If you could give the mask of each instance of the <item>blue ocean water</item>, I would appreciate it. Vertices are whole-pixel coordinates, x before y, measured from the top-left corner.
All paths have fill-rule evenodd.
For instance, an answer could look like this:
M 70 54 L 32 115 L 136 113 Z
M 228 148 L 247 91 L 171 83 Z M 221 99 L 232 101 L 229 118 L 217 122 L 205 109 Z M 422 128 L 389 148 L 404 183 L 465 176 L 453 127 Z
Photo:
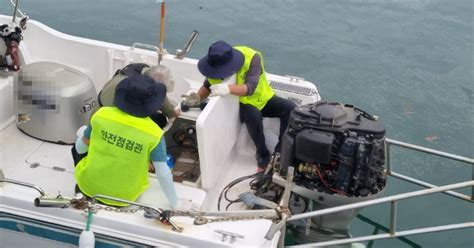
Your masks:
M 473 17 L 473 0 L 235 0 L 231 1 L 213 0 L 167 0 L 165 46 L 171 52 L 182 47 L 190 32 L 195 29 L 201 33 L 189 57 L 199 58 L 207 52 L 208 45 L 217 40 L 225 40 L 234 45 L 245 44 L 263 52 L 267 71 L 277 74 L 303 77 L 317 85 L 324 100 L 332 100 L 356 105 L 374 115 L 378 115 L 387 128 L 387 135 L 391 138 L 469 157 L 474 157 L 474 114 Z M 32 18 L 64 33 L 127 45 L 137 42 L 157 44 L 159 29 L 159 4 L 153 0 L 60 0 L 23 0 L 19 4 Z M 472 204 L 458 201 L 446 195 L 434 195 L 399 203 L 399 230 L 469 221 L 474 219 Z M 469 180 L 472 174 L 470 166 L 396 149 L 393 154 L 394 170 L 439 185 Z M 457 231 L 411 236 L 410 240 L 424 247 L 473 247 L 474 230 Z M 388 207 L 369 207 L 361 213 L 373 220 L 388 226 Z M 388 195 L 421 188 L 392 179 L 387 190 Z M 354 236 L 372 233 L 373 228 L 357 220 L 354 224 Z M 375 241 L 374 247 L 407 247 L 398 240 Z M 0 13 L 9 15 L 12 11 L 7 0 L 0 0 Z M 469 194 L 470 188 L 460 191 Z

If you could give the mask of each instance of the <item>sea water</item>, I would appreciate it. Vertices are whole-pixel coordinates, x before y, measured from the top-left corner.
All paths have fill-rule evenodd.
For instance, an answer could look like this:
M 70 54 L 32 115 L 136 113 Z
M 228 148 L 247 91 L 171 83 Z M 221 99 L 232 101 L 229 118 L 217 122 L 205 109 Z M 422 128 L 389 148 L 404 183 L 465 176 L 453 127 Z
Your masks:
M 473 0 L 226 0 L 200 0 L 196 1 L 170 0 L 166 2 L 165 46 L 170 53 L 182 47 L 193 29 L 201 32 L 189 57 L 199 58 L 205 55 L 209 44 L 218 40 L 224 40 L 233 45 L 248 45 L 262 52 L 265 60 L 266 71 L 276 74 L 302 77 L 316 84 L 324 100 L 337 101 L 355 105 L 380 118 L 387 128 L 387 137 L 468 157 L 474 157 Z M 126 45 L 136 42 L 158 44 L 160 5 L 154 0 L 41 0 L 20 0 L 20 6 L 30 17 L 64 33 Z M 417 199 L 405 200 L 398 204 L 398 230 L 473 221 L 473 205 L 446 195 L 436 194 Z M 396 149 L 392 153 L 393 170 L 438 185 L 444 185 L 471 179 L 472 171 L 469 165 Z M 376 241 L 373 247 L 472 247 L 474 234 L 472 229 L 409 236 L 410 244 L 395 239 Z M 358 219 L 353 223 L 352 234 L 356 236 L 372 234 L 376 228 L 366 223 L 372 221 L 385 226 L 389 226 L 389 210 L 386 205 L 366 208 L 362 212 L 365 222 Z M 407 192 L 421 188 L 391 178 L 385 195 Z M 12 10 L 7 0 L 0 0 L 0 14 L 11 14 Z M 461 193 L 470 194 L 470 189 L 462 189 Z

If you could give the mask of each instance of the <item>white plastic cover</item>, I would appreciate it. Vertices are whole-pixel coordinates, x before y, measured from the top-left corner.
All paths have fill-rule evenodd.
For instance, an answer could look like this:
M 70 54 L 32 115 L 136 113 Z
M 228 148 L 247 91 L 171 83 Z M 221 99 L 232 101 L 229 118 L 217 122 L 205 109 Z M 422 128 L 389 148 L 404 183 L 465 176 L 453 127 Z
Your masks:
M 219 179 L 220 172 L 225 169 L 232 150 L 237 140 L 241 125 L 239 117 L 239 102 L 237 96 L 229 95 L 222 97 L 212 97 L 204 110 L 199 116 L 196 123 L 196 129 L 199 148 L 200 165 L 202 181 L 202 188 L 209 189 L 213 187 Z M 232 82 L 233 78 L 227 80 Z

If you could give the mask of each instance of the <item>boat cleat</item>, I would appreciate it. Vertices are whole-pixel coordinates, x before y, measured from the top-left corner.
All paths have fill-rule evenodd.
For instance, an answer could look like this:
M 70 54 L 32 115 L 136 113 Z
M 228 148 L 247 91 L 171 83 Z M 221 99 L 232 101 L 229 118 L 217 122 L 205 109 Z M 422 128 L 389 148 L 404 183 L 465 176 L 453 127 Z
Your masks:
M 214 230 L 214 232 L 215 232 L 222 235 L 222 237 L 221 242 L 225 242 L 228 235 L 230 238 L 230 244 L 233 244 L 236 240 L 236 238 L 245 238 L 245 236 L 235 233 L 222 230 Z

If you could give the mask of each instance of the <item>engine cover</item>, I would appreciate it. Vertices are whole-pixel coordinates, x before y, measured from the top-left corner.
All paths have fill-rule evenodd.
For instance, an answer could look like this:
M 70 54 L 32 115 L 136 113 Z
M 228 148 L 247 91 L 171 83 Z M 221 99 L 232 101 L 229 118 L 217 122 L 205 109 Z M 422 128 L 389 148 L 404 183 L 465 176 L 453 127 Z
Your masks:
M 356 107 L 335 102 L 320 102 L 301 106 L 294 109 L 290 116 L 289 125 L 282 141 L 280 168 L 284 173 L 290 165 L 296 168 L 295 182 L 308 188 L 331 194 L 337 194 L 349 196 L 368 196 L 379 192 L 385 187 L 384 162 L 384 143 L 385 127 L 374 117 Z
M 18 79 L 15 83 L 16 101 L 17 123 L 18 128 L 30 136 L 46 141 L 63 144 L 73 144 L 76 138 L 76 130 L 83 125 L 87 125 L 91 114 L 97 108 L 96 95 L 96 91 L 92 80 L 85 74 L 75 69 L 68 66 L 52 62 L 36 62 L 23 66 L 18 75 Z

